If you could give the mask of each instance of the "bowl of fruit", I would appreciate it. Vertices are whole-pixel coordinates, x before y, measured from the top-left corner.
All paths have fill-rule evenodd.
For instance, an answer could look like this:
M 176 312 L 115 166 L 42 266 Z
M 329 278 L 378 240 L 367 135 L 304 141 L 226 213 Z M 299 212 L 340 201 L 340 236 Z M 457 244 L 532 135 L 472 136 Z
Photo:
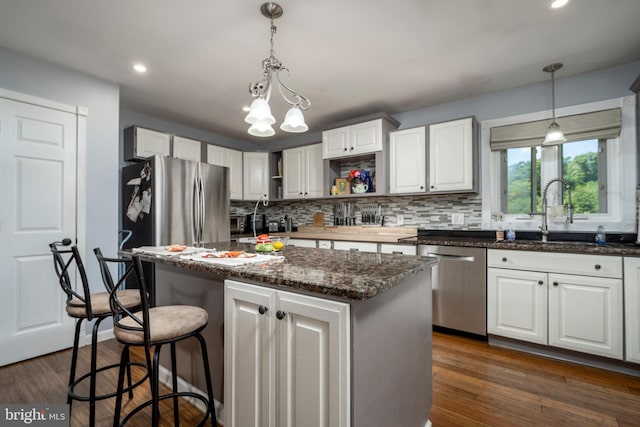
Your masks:
M 268 253 L 274 252 L 278 252 L 282 250 L 286 244 L 287 237 L 284 238 L 275 236 L 271 236 L 267 234 L 262 234 L 256 237 L 255 251 L 259 252 Z

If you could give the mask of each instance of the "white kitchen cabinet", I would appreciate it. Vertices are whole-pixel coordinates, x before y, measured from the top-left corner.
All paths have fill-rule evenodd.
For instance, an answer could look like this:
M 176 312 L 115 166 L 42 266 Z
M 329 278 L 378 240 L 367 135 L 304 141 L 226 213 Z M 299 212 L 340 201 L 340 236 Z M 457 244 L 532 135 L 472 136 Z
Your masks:
M 224 327 L 225 349 L 225 424 L 232 427 L 323 426 L 347 427 L 350 423 L 350 308 L 348 304 L 252 285 L 231 280 L 225 280 L 225 318 Z
M 236 150 L 209 144 L 207 147 L 207 162 L 211 164 L 227 167 L 229 168 L 230 196 L 230 199 L 235 200 L 242 200 L 243 196 L 243 156 L 241 151 Z
M 139 160 L 147 158 L 157 154 L 161 156 L 171 156 L 171 135 L 166 133 L 156 131 L 136 126 L 132 126 L 124 129 L 124 160 Z
M 313 145 L 291 149 L 283 150 L 283 198 L 288 199 L 295 199 L 311 197 L 323 197 L 323 171 L 322 144 L 315 144 Z
M 333 243 L 333 249 L 340 250 L 357 250 L 363 252 L 369 252 L 378 253 L 378 243 L 366 242 L 347 241 L 343 241 L 335 240 Z
M 622 360 L 623 352 L 623 316 L 622 259 L 616 256 L 587 255 L 500 250 L 487 250 L 488 274 L 488 332 L 493 334 Z
M 390 144 L 389 151 L 390 167 L 389 171 L 390 193 L 426 193 L 426 131 L 424 126 L 415 128 L 392 132 L 390 134 Z
M 624 257 L 624 290 L 625 312 L 625 333 L 626 349 L 625 360 L 631 362 L 640 363 L 640 258 Z
M 257 201 L 265 194 L 269 198 L 269 172 L 268 153 L 264 152 L 243 152 L 243 200 Z
M 382 119 L 377 119 L 354 125 L 345 126 L 323 132 L 322 141 L 322 154 L 324 159 L 328 159 L 353 156 L 371 153 L 382 150 L 384 140 Z
M 289 239 L 287 243 L 288 246 L 302 247 L 309 248 L 315 248 L 316 246 L 316 240 L 302 239 Z
M 487 296 L 488 300 L 487 327 L 488 333 L 547 345 L 547 273 L 493 268 L 488 268 L 487 277 Z
M 474 121 L 472 117 L 458 120 L 430 125 L 429 130 L 429 161 L 428 165 L 429 175 L 429 192 L 433 193 L 448 192 L 460 192 L 475 191 L 475 173 L 476 153 L 475 155 Z
M 201 161 L 201 151 L 202 143 L 199 141 L 191 139 L 178 136 L 173 136 L 173 142 L 172 140 L 173 150 L 173 157 L 188 160 Z
M 417 253 L 417 247 L 414 245 L 408 245 L 385 243 L 380 243 L 380 253 L 391 254 L 416 255 Z

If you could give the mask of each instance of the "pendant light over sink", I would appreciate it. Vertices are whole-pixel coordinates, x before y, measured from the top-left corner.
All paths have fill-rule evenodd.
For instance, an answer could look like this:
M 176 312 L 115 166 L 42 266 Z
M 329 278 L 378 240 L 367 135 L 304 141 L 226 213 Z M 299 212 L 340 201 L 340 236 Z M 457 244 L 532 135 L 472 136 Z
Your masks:
M 555 145 L 560 144 L 566 142 L 566 139 L 560 127 L 556 121 L 555 112 L 555 88 L 554 75 L 555 71 L 559 70 L 563 65 L 562 63 L 555 63 L 547 66 L 543 68 L 543 71 L 551 73 L 552 101 L 552 122 L 549 127 L 544 142 L 543 140 L 543 145 Z
M 272 114 L 268 103 L 274 84 L 282 97 L 291 107 L 286 114 L 284 122 L 280 125 L 280 129 L 287 132 L 299 133 L 307 131 L 308 127 L 305 122 L 302 110 L 307 110 L 311 105 L 310 100 L 283 83 L 279 74 L 281 70 L 290 71 L 274 55 L 273 39 L 277 29 L 273 21 L 283 15 L 283 8 L 276 3 L 268 2 L 262 5 L 260 10 L 263 15 L 271 20 L 270 33 L 270 56 L 262 61 L 263 78 L 250 84 L 249 90 L 254 99 L 245 120 L 250 126 L 248 133 L 254 136 L 263 137 L 273 136 L 275 132 L 272 126 L 276 121 Z

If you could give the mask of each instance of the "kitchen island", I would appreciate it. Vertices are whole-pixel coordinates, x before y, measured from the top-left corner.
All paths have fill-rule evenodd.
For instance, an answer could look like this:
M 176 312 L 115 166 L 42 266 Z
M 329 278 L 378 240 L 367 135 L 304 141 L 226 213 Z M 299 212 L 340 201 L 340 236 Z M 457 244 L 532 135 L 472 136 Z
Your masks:
M 156 300 L 158 304 L 198 304 L 209 312 L 209 324 L 205 333 L 210 352 L 209 358 L 214 378 L 214 394 L 225 406 L 225 426 L 271 426 L 288 425 L 354 427 L 377 425 L 427 426 L 431 403 L 431 294 L 430 271 L 436 261 L 423 257 L 287 247 L 269 262 L 229 266 L 173 256 L 140 255 L 142 260 L 154 263 L 156 272 Z M 199 389 L 203 389 L 200 372 L 189 361 L 178 368 L 180 376 Z M 253 253 L 253 245 L 224 242 L 208 245 L 218 250 L 242 250 Z

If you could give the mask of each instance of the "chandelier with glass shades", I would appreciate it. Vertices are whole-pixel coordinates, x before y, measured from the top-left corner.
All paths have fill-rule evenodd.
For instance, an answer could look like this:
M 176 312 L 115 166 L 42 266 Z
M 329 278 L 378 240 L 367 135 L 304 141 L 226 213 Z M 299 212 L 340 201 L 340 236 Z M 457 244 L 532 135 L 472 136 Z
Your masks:
M 556 121 L 555 112 L 555 88 L 554 73 L 564 65 L 561 63 L 555 63 L 544 67 L 543 71 L 551 73 L 552 104 L 552 122 L 549 127 L 542 145 L 557 145 L 566 142 L 566 139 L 562 130 Z
M 274 55 L 274 35 L 277 29 L 273 21 L 283 15 L 283 8 L 276 3 L 268 2 L 263 4 L 260 9 L 262 14 L 271 20 L 270 33 L 270 56 L 262 61 L 263 75 L 262 79 L 250 84 L 249 90 L 254 99 L 247 115 L 244 120 L 251 125 L 247 132 L 251 135 L 261 137 L 268 137 L 276 134 L 272 126 L 276 121 L 272 114 L 268 104 L 273 86 L 276 86 L 281 96 L 291 107 L 286 114 L 284 122 L 280 125 L 280 129 L 287 132 L 299 133 L 307 131 L 308 127 L 304 120 L 302 110 L 306 110 L 311 106 L 310 100 L 284 84 L 281 79 L 280 71 L 290 71 Z

